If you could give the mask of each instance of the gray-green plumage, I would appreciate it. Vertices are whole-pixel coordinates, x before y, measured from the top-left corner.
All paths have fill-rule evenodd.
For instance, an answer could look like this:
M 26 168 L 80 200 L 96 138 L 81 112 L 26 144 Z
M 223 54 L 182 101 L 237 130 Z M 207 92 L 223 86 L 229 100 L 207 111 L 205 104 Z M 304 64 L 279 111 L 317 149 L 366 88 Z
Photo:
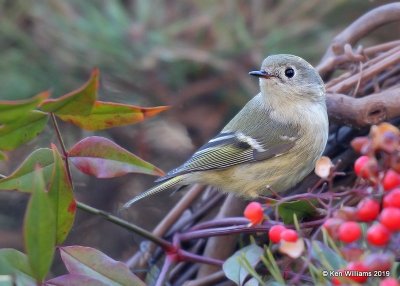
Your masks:
M 303 59 L 292 55 L 274 55 L 268 57 L 264 60 L 260 71 L 250 74 L 260 77 L 260 86 L 261 92 L 246 104 L 243 108 L 224 128 L 220 133 L 197 151 L 189 160 L 179 167 L 171 171 L 164 177 L 157 180 L 160 184 L 127 202 L 124 207 L 128 207 L 133 203 L 145 197 L 165 190 L 177 185 L 184 185 L 199 183 L 212 185 L 225 192 L 232 192 L 239 196 L 254 198 L 261 194 L 266 194 L 271 189 L 277 192 L 283 191 L 293 186 L 305 177 L 314 168 L 316 160 L 320 157 L 326 145 L 328 134 L 328 121 L 325 102 L 325 91 L 323 82 L 315 69 Z

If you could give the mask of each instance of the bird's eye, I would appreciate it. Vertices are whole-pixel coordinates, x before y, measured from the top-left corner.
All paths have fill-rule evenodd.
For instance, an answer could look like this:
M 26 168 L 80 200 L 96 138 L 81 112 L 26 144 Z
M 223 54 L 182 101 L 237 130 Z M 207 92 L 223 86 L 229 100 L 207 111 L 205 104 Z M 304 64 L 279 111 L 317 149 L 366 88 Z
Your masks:
M 285 71 L 285 76 L 289 78 L 292 78 L 295 74 L 295 73 L 293 69 L 294 68 L 287 68 Z

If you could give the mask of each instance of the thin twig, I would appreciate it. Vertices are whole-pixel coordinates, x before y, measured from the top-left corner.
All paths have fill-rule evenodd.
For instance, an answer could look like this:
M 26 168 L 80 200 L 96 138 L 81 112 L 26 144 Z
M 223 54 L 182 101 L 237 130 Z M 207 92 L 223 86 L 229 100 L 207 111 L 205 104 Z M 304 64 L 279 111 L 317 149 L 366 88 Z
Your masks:
M 54 113 L 50 113 L 51 118 L 54 128 L 56 132 L 56 135 L 58 139 L 64 159 L 66 169 L 69 182 L 70 182 L 71 186 L 73 186 L 72 176 L 71 174 L 68 156 L 68 152 L 64 143 L 56 118 Z
M 152 233 L 156 236 L 160 237 L 164 235 L 168 230 L 177 220 L 182 214 L 198 197 L 204 190 L 204 186 L 194 185 L 175 206 L 167 215 L 157 226 Z M 141 252 L 137 252 L 129 259 L 126 262 L 127 265 L 132 268 L 142 268 L 146 266 L 148 258 L 149 258 L 156 248 L 156 245 L 150 244 L 147 249 L 145 253 Z
M 174 263 L 174 261 L 170 255 L 167 255 L 165 258 L 161 271 L 157 279 L 156 286 L 161 286 L 165 285 L 165 280 L 170 268 L 171 268 Z
M 77 202 L 77 206 L 82 210 L 89 213 L 100 216 L 113 223 L 120 226 L 141 236 L 147 239 L 160 246 L 165 250 L 169 250 L 174 248 L 171 243 L 163 239 L 153 235 L 152 233 L 142 228 L 128 222 L 107 212 L 100 210 L 85 204 L 81 202 Z

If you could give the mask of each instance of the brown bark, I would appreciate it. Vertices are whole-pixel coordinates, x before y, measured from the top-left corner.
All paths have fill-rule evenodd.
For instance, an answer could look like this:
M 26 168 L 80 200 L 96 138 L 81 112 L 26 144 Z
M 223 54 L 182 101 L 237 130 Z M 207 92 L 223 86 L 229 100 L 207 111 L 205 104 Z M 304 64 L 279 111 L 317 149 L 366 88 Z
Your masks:
M 334 38 L 331 44 L 322 58 L 320 65 L 317 67 L 323 78 L 330 71 L 329 66 L 325 64 L 330 61 L 329 59 L 344 53 L 344 45 L 347 44 L 354 45 L 361 39 L 379 27 L 395 21 L 400 21 L 400 3 L 389 3 L 391 4 L 384 5 L 372 10 L 360 17 Z
M 363 127 L 374 124 L 400 116 L 400 88 L 393 88 L 368 96 L 360 98 L 356 98 L 341 94 L 334 94 L 332 93 L 327 95 L 327 107 L 330 120 L 335 122 L 335 123 L 347 125 L 354 127 Z

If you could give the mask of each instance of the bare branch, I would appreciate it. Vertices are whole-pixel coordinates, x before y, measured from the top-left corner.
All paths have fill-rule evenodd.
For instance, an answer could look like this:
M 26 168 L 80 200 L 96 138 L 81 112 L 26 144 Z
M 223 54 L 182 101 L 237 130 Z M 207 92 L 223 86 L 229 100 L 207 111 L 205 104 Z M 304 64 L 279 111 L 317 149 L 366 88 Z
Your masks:
M 374 124 L 400 116 L 400 88 L 393 88 L 362 98 L 355 98 L 340 94 L 335 94 L 331 93 L 327 95 L 327 103 L 329 118 L 337 123 L 348 125 L 355 127 L 362 127 Z
M 400 3 L 393 3 L 384 5 L 370 11 L 359 18 L 334 38 L 331 44 L 328 48 L 320 63 L 317 68 L 323 78 L 330 72 L 329 66 L 330 68 L 335 60 L 335 57 L 344 53 L 344 48 L 345 44 L 349 44 L 352 46 L 369 33 L 381 26 L 396 21 L 400 21 Z
M 389 67 L 400 63 L 400 49 L 399 51 L 390 56 L 385 58 L 378 62 L 372 65 L 344 80 L 340 82 L 333 86 L 330 86 L 328 89 L 329 92 L 336 93 L 349 92 L 352 87 L 355 86 L 360 79 L 364 82 L 371 79 L 376 75 Z

